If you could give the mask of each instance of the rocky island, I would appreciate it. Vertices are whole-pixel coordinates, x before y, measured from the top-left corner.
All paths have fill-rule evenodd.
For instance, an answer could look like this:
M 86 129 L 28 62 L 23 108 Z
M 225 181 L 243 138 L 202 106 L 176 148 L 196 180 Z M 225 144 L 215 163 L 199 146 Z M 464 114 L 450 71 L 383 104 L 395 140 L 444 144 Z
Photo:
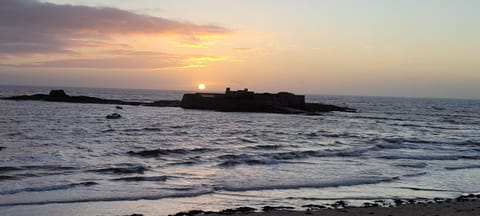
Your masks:
M 339 111 L 348 112 L 354 112 L 355 110 L 350 108 L 324 104 L 314 103 L 305 103 L 305 95 L 297 95 L 287 92 L 280 92 L 275 94 L 269 93 L 256 93 L 247 89 L 234 91 L 231 91 L 230 88 L 226 88 L 225 94 L 217 93 L 202 93 L 184 94 L 180 104 L 181 108 L 192 109 L 196 109 L 213 110 L 225 112 L 256 112 L 271 113 L 294 114 L 311 114 L 321 112 Z
M 355 109 L 333 105 L 314 103 L 305 103 L 305 95 L 297 95 L 286 92 L 282 92 L 274 94 L 270 93 L 255 93 L 247 89 L 235 91 L 231 91 L 229 87 L 224 94 L 218 93 L 196 93 L 184 94 L 181 101 L 175 100 L 162 100 L 151 102 L 136 102 L 108 99 L 86 96 L 71 96 L 66 94 L 64 90 L 51 90 L 49 94 L 40 94 L 15 96 L 0 98 L 6 100 L 17 100 L 15 101 L 30 100 L 56 102 L 79 103 L 106 104 L 144 106 L 165 107 L 180 107 L 186 109 L 192 109 L 211 110 L 225 112 L 254 112 L 269 113 L 292 114 L 315 114 L 334 111 L 349 112 L 355 112 Z
M 179 107 L 179 101 L 175 100 L 163 100 L 151 102 L 135 102 L 100 98 L 88 96 L 71 96 L 66 94 L 64 90 L 51 90 L 49 94 L 43 94 L 25 95 L 6 97 L 0 99 L 9 100 L 21 101 L 28 100 L 38 101 L 59 102 L 76 103 L 99 104 L 103 104 L 126 105 L 138 106 L 142 105 L 147 106 L 170 107 Z

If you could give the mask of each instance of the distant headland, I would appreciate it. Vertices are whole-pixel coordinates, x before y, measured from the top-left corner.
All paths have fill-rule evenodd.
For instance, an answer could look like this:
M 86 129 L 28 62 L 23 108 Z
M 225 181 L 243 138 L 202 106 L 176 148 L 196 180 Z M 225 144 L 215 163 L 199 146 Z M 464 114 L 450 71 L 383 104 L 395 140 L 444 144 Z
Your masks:
M 102 104 L 128 105 L 137 106 L 172 107 L 180 107 L 186 109 L 190 109 L 211 110 L 225 112 L 250 112 L 269 113 L 292 114 L 312 114 L 335 111 L 348 112 L 355 112 L 355 109 L 333 105 L 317 103 L 305 103 L 305 95 L 297 95 L 287 92 L 280 92 L 275 94 L 269 93 L 256 93 L 247 89 L 235 91 L 231 91 L 228 87 L 224 93 L 196 93 L 184 94 L 181 101 L 177 100 L 160 100 L 152 102 L 135 102 L 100 98 L 88 96 L 71 96 L 66 94 L 64 90 L 51 90 L 49 94 L 43 94 L 25 95 L 6 97 L 0 99 L 17 101 L 30 100 L 56 102 L 79 103 Z

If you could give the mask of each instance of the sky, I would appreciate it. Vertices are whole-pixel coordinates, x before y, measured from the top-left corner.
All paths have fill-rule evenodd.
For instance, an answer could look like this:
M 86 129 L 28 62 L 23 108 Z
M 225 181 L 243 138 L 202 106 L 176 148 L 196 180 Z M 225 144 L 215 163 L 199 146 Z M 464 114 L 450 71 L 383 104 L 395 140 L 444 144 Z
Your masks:
M 247 88 L 260 92 L 288 91 L 297 93 L 314 94 L 466 98 L 480 99 L 480 0 L 261 0 L 72 0 L 1 0 L 0 5 L 0 85 L 26 85 L 185 90 L 194 90 L 199 83 L 204 83 L 207 91 L 223 91 L 226 86 L 235 89 Z

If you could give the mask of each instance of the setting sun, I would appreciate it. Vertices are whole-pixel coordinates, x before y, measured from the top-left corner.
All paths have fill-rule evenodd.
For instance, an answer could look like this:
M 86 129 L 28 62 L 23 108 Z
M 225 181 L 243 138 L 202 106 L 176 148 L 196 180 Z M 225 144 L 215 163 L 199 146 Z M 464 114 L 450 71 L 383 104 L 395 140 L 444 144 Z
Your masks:
M 200 90 L 204 90 L 206 87 L 206 85 L 202 83 L 198 84 L 198 89 Z

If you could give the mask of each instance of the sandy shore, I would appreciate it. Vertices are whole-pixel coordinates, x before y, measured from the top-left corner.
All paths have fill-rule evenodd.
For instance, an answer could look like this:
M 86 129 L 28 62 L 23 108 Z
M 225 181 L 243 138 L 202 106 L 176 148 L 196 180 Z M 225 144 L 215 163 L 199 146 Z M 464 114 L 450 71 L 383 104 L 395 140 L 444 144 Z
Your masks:
M 475 197 L 461 197 L 451 200 L 433 201 L 433 200 L 426 203 L 402 204 L 394 207 L 349 207 L 332 209 L 318 208 L 313 206 L 305 211 L 298 211 L 286 209 L 278 209 L 272 208 L 266 211 L 256 212 L 252 208 L 245 207 L 234 209 L 229 209 L 218 212 L 205 212 L 199 211 L 183 212 L 175 214 L 175 216 L 200 215 L 239 215 L 262 216 L 269 216 L 274 215 L 287 216 L 313 215 L 324 216 L 370 216 L 374 215 L 385 216 L 447 216 L 455 215 L 464 216 L 480 216 L 480 196 L 476 195 Z
M 290 215 L 294 216 L 299 215 L 340 216 L 370 216 L 374 215 L 389 216 L 419 216 L 423 215 L 428 216 L 448 216 L 452 215 L 467 216 L 480 216 L 480 200 L 473 201 L 456 202 L 446 203 L 416 204 L 389 208 L 381 207 L 371 207 L 336 209 L 329 209 L 306 211 L 281 211 L 259 212 L 247 214 L 252 216 L 256 215 L 260 216 L 281 215 Z

